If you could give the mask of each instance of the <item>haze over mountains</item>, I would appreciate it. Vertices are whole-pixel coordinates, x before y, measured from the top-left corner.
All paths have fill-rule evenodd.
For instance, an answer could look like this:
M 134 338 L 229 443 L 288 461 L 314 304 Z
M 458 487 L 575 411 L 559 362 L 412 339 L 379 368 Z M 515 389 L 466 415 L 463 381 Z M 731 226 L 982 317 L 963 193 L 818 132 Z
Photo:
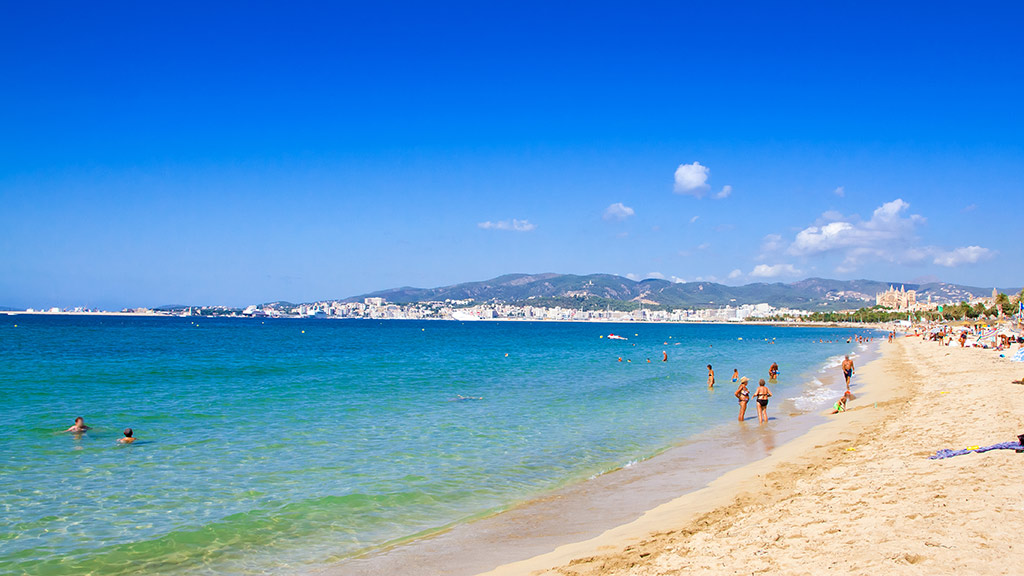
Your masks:
M 401 304 L 429 301 L 457 300 L 494 301 L 509 303 L 541 299 L 570 299 L 577 300 L 602 299 L 681 308 L 714 308 L 731 305 L 767 303 L 773 306 L 815 310 L 845 308 L 857 308 L 874 304 L 876 294 L 888 289 L 891 285 L 917 291 L 918 302 L 922 301 L 953 302 L 991 295 L 992 287 L 984 288 L 936 282 L 916 284 L 867 280 L 835 280 L 811 278 L 791 283 L 756 283 L 739 286 L 730 286 L 712 282 L 693 282 L 681 283 L 658 279 L 633 280 L 620 276 L 605 274 L 579 275 L 547 273 L 543 274 L 508 274 L 489 280 L 464 283 L 430 289 L 407 287 L 384 290 L 349 298 L 344 301 L 359 301 L 368 297 L 383 297 L 389 302 Z M 1000 292 L 1015 293 L 1020 289 L 1004 288 Z

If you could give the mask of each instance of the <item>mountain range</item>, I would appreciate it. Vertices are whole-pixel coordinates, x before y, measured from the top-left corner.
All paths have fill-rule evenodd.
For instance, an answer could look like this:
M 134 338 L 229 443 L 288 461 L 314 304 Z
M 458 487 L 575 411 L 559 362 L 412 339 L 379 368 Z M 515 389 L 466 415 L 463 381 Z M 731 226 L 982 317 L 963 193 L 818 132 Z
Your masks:
M 634 280 L 616 275 L 602 274 L 581 275 L 547 273 L 543 274 L 508 274 L 489 280 L 464 283 L 430 289 L 405 287 L 380 291 L 349 298 L 344 301 L 359 301 L 369 297 L 381 297 L 392 303 L 404 304 L 428 301 L 460 300 L 491 301 L 506 303 L 565 301 L 623 302 L 674 308 L 714 308 L 730 305 L 766 303 L 776 307 L 818 310 L 857 308 L 874 304 L 876 294 L 893 286 L 897 289 L 916 290 L 918 301 L 931 299 L 940 302 L 953 302 L 991 295 L 993 289 L 937 282 L 918 284 L 864 280 L 837 280 L 811 278 L 791 283 L 756 283 L 739 286 L 732 286 L 711 282 L 675 282 L 659 279 Z M 1020 289 L 1001 289 L 1006 293 L 1015 295 Z

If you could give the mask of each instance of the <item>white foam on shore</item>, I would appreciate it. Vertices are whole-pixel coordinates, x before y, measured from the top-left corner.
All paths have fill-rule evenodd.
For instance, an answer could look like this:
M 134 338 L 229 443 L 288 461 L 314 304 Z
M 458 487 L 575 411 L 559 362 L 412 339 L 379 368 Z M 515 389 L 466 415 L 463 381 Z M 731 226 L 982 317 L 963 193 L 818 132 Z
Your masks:
M 844 359 L 845 354 L 844 356 L 832 356 L 827 359 L 822 367 L 819 371 L 819 373 L 824 373 L 831 369 L 841 366 Z
M 791 399 L 795 408 L 802 412 L 808 412 L 821 409 L 833 402 L 835 398 L 837 398 L 842 395 L 843 390 L 837 389 L 824 384 L 821 380 L 814 378 L 801 395 Z

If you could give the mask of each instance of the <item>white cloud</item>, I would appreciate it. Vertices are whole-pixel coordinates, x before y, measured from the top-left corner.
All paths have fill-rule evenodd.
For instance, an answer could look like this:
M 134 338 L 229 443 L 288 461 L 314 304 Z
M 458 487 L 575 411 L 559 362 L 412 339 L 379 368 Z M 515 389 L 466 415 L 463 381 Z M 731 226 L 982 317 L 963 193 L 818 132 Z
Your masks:
M 994 252 L 987 248 L 971 245 L 973 246 L 962 247 L 946 252 L 939 252 L 934 259 L 934 263 L 942 266 L 951 267 L 957 266 L 963 264 L 971 264 L 976 263 L 982 260 L 988 260 L 994 256 Z
M 724 185 L 720 192 L 716 193 L 714 196 L 715 199 L 723 199 L 729 197 L 731 194 L 733 189 L 731 185 Z
M 698 215 L 694 215 L 690 220 L 690 224 L 694 223 L 698 220 L 700 216 Z
M 756 266 L 750 273 L 750 277 L 765 278 L 772 278 L 780 276 L 795 276 L 801 274 L 801 271 L 797 269 L 791 264 L 781 264 L 771 265 L 761 264 Z
M 671 276 L 667 276 L 660 272 L 650 272 L 645 275 L 630 273 L 625 274 L 625 277 L 634 281 L 640 281 L 646 279 L 656 279 L 667 280 L 676 283 L 685 283 L 685 279 L 673 275 Z
M 735 279 L 741 277 L 743 274 L 741 270 L 739 269 L 735 269 L 729 273 L 728 276 L 729 279 Z
M 847 272 L 855 270 L 866 259 L 881 259 L 896 263 L 919 262 L 927 253 L 916 247 L 918 241 L 915 228 L 925 222 L 925 218 L 916 214 L 905 215 L 910 205 L 900 198 L 879 206 L 868 221 L 844 217 L 837 212 L 831 211 L 824 214 L 822 218 L 829 223 L 807 227 L 798 233 L 787 251 L 792 255 L 808 256 L 831 252 L 841 253 L 845 258 L 836 271 Z
M 762 239 L 761 252 L 773 252 L 782 248 L 784 244 L 782 236 L 778 234 L 768 234 Z
M 534 230 L 537 226 L 531 223 L 527 220 L 512 219 L 494 222 L 488 221 L 478 223 L 478 228 L 489 230 L 497 230 L 523 232 L 528 232 Z
M 617 221 L 621 221 L 635 214 L 635 210 L 631 207 L 625 206 L 621 201 L 610 205 L 606 208 L 603 214 L 603 219 L 609 221 L 613 220 Z
M 844 197 L 845 195 L 845 187 L 843 186 L 839 186 L 834 190 L 834 194 L 839 197 Z
M 930 258 L 935 265 L 950 266 L 973 263 L 991 258 L 996 252 L 980 246 L 968 246 L 949 250 L 935 246 L 921 245 L 917 232 L 918 227 L 927 221 L 922 215 L 909 213 L 910 204 L 899 198 L 876 207 L 868 221 L 854 216 L 848 217 L 834 211 L 827 212 L 814 224 L 799 231 L 787 250 L 788 254 L 804 257 L 822 256 L 828 254 L 838 255 L 842 258 L 835 271 L 841 273 L 849 273 L 858 269 L 863 263 L 878 261 L 900 264 L 924 263 Z M 776 245 L 775 240 L 781 243 L 781 237 L 765 238 L 765 244 Z
M 675 172 L 674 179 L 674 193 L 692 195 L 698 198 L 702 198 L 708 188 L 707 181 L 709 177 L 709 169 L 696 161 L 691 164 L 683 164 L 679 165 Z
M 698 251 L 699 250 L 705 250 L 709 248 L 710 248 L 711 244 L 707 242 L 706 242 L 697 246 Z

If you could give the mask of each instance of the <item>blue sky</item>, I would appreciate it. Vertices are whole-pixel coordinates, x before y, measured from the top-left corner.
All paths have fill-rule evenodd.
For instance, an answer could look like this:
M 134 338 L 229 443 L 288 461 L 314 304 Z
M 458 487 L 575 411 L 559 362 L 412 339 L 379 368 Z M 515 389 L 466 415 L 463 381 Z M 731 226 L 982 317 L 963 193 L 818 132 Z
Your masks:
M 395 286 L 436 286 L 518 272 L 612 273 L 737 284 L 819 277 L 911 281 L 928 278 L 984 286 L 1021 286 L 1024 243 L 1019 239 L 1024 203 L 1024 46 L 1018 34 L 1024 8 L 1020 3 L 688 3 L 287 3 L 4 3 L 0 7 L 0 250 L 0 305 L 113 307 L 189 303 L 240 305 L 281 299 L 297 301 L 342 297 Z

